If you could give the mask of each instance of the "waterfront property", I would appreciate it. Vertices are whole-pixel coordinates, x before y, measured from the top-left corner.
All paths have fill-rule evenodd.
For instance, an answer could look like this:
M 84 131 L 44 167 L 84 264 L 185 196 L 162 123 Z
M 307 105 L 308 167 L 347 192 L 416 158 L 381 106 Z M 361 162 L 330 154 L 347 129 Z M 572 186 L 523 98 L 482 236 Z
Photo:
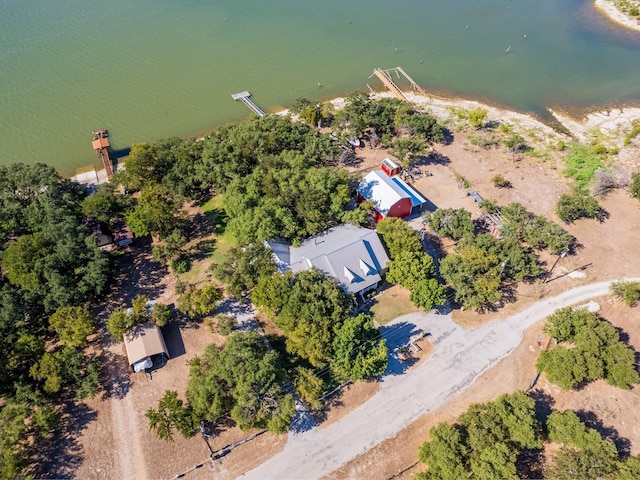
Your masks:
M 347 293 L 360 294 L 375 288 L 386 270 L 389 259 L 376 231 L 348 224 L 344 224 L 328 230 L 303 242 L 298 248 L 279 241 L 268 242 L 269 247 L 273 250 L 275 259 L 281 270 L 291 270 L 293 273 L 315 268 L 335 279 Z

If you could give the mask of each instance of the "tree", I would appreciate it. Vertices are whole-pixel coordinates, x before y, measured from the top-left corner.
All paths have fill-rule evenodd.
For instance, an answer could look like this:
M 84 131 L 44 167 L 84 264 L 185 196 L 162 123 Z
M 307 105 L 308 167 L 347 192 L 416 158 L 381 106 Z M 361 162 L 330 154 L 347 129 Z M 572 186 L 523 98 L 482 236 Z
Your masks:
M 611 441 L 603 439 L 597 431 L 586 427 L 573 411 L 552 412 L 546 421 L 550 440 L 561 445 L 560 451 L 548 462 L 545 473 L 552 478 L 567 479 L 600 478 L 611 473 L 618 467 L 617 459 L 618 455 L 616 447 Z
M 416 307 L 420 307 L 427 311 L 431 310 L 435 306 L 446 304 L 446 292 L 444 287 L 438 283 L 437 279 L 433 278 L 428 279 L 424 279 L 416 283 L 412 289 L 410 295 L 410 299 Z
M 495 254 L 491 254 L 479 247 L 469 242 L 464 242 L 457 245 L 454 251 L 446 256 L 440 264 L 440 271 L 442 276 L 455 291 L 455 299 L 467 308 L 484 309 L 499 301 L 502 297 L 501 287 L 501 261 Z
M 419 461 L 427 465 L 429 469 L 424 479 L 443 480 L 456 480 L 467 477 L 467 467 L 465 464 L 467 453 L 467 448 L 461 433 L 457 428 L 445 423 L 441 423 L 430 429 L 430 441 L 422 444 L 419 451 Z
M 596 315 L 583 309 L 573 310 L 566 308 L 557 311 L 547 319 L 544 331 L 561 342 L 570 342 L 574 348 L 566 348 L 563 344 L 541 352 L 537 362 L 538 369 L 545 372 L 550 380 L 565 389 L 570 389 L 583 382 L 604 378 L 612 385 L 628 389 L 631 385 L 640 381 L 640 377 L 634 367 L 634 352 L 620 341 L 619 333 L 613 326 Z
M 86 197 L 82 203 L 82 210 L 85 215 L 105 224 L 115 218 L 122 216 L 124 212 L 132 206 L 131 197 L 121 194 L 116 193 L 116 185 L 112 182 L 98 185 L 94 193 Z
M 153 246 L 152 251 L 152 255 L 154 259 L 165 264 L 170 265 L 181 258 L 183 254 L 182 249 L 186 242 L 186 239 L 184 235 L 179 229 L 175 229 L 168 236 L 164 238 L 162 242 Z
M 492 184 L 498 188 L 507 188 L 511 186 L 511 182 L 506 179 L 503 175 L 499 174 L 496 174 L 491 180 Z
M 561 195 L 556 207 L 556 211 L 561 220 L 566 223 L 572 223 L 576 220 L 582 218 L 593 218 L 600 217 L 602 214 L 600 206 L 597 200 L 593 197 L 577 192 L 571 195 L 565 194 Z
M 311 408 L 317 410 L 321 409 L 323 405 L 319 398 L 323 395 L 324 381 L 316 375 L 312 369 L 297 366 L 295 372 L 294 384 L 297 393 L 304 402 Z
M 388 353 L 385 341 L 375 328 L 371 316 L 363 314 L 347 318 L 341 326 L 335 329 L 335 336 L 333 340 L 333 359 L 330 364 L 331 370 L 336 379 L 341 382 L 348 380 L 356 381 L 380 375 L 386 370 Z
M 444 289 L 434 277 L 435 269 L 431 257 L 423 251 L 418 252 L 402 251 L 387 264 L 389 269 L 386 275 L 386 280 L 392 283 L 398 283 L 411 291 L 410 299 L 416 306 L 420 306 L 426 310 L 430 310 L 435 305 L 440 305 L 446 302 L 446 297 Z
M 640 477 L 640 456 L 631 456 L 624 461 L 621 465 L 620 471 L 616 474 L 615 479 L 618 480 L 634 480 Z
M 125 214 L 125 218 L 127 225 L 136 237 L 143 237 L 150 234 L 157 234 L 160 238 L 164 238 L 168 236 L 183 224 L 184 220 L 184 214 L 182 210 L 182 200 L 178 195 L 171 192 L 161 185 L 157 184 L 149 184 L 142 188 L 140 197 L 137 206 Z
M 76 348 L 81 346 L 86 340 L 87 336 L 91 334 L 93 330 L 95 321 L 93 317 L 90 313 L 86 305 L 81 307 L 59 307 L 54 314 L 49 317 L 49 322 L 50 328 L 56 332 L 64 345 L 71 348 Z
M 436 231 L 439 235 L 450 238 L 454 240 L 458 240 L 466 236 L 474 234 L 474 226 L 470 212 L 464 209 L 449 209 L 439 209 L 432 213 L 429 218 L 429 227 Z
M 407 223 L 400 219 L 393 217 L 387 217 L 378 223 L 376 229 L 389 253 L 392 259 L 398 257 L 401 252 L 411 252 L 415 253 L 424 252 L 418 233 L 413 230 Z
M 312 366 L 317 367 L 325 366 L 332 358 L 333 331 L 339 328 L 352 310 L 352 300 L 337 284 L 334 280 L 315 269 L 300 272 L 293 277 L 288 296 L 277 317 L 275 323 L 285 334 L 287 351 L 309 361 Z
M 171 308 L 169 306 L 159 302 L 155 302 L 153 306 L 149 315 L 150 319 L 159 327 L 165 326 L 171 318 L 172 314 Z
M 133 315 L 129 314 L 125 308 L 118 308 L 110 314 L 106 324 L 107 330 L 113 341 L 119 342 L 127 331 L 131 329 L 136 324 Z
M 188 438 L 193 437 L 197 431 L 197 423 L 189 406 L 185 406 L 183 401 L 179 397 L 176 391 L 167 390 L 164 395 L 159 401 L 157 410 L 153 408 L 149 408 L 145 414 L 149 422 L 149 429 L 154 431 L 160 439 L 167 441 L 173 441 L 173 430 L 176 429 L 183 437 Z
M 223 297 L 223 294 L 220 288 L 213 284 L 209 284 L 200 289 L 196 289 L 193 285 L 189 286 L 185 292 L 178 299 L 178 309 L 189 317 L 201 318 L 212 312 Z
M 636 305 L 636 304 L 640 298 L 640 282 L 634 282 L 621 281 L 617 282 L 612 282 L 610 289 L 613 294 L 617 296 L 617 299 L 624 300 L 627 305 L 631 307 Z
M 243 298 L 247 296 L 253 288 L 263 276 L 270 276 L 277 270 L 272 258 L 272 251 L 260 243 L 255 243 L 242 248 L 238 247 L 232 247 L 221 263 L 215 266 L 214 271 L 216 278 L 225 283 L 228 291 L 233 295 L 239 298 Z

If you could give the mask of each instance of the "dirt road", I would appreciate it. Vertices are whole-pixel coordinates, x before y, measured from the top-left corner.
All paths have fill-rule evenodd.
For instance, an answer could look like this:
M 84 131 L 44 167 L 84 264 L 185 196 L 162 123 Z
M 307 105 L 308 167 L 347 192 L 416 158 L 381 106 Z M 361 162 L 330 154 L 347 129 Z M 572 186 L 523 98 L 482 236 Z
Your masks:
M 522 340 L 523 331 L 562 307 L 580 304 L 609 292 L 610 280 L 576 288 L 555 297 L 544 299 L 523 311 L 503 320 L 494 321 L 472 330 L 464 330 L 455 324 L 449 315 L 411 314 L 400 317 L 391 324 L 418 331 L 423 329 L 430 334 L 436 351 L 426 362 L 405 374 L 384 376 L 380 391 L 361 407 L 339 421 L 324 428 L 315 428 L 309 431 L 289 436 L 289 440 L 284 450 L 257 468 L 245 474 L 244 479 L 286 478 L 306 479 L 317 478 L 328 474 L 353 458 L 395 434 L 423 414 L 437 408 L 449 398 L 469 387 L 479 375 L 510 353 Z M 640 277 L 628 280 L 640 281 Z

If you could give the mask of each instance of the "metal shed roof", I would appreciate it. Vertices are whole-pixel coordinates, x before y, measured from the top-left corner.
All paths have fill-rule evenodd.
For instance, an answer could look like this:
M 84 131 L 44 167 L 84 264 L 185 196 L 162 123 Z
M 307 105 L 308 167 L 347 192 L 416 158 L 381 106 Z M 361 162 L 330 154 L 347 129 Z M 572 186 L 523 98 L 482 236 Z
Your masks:
M 390 177 L 380 170 L 374 170 L 365 176 L 359 185 L 357 191 L 362 197 L 373 202 L 377 211 L 385 217 L 393 205 L 403 198 L 411 198 L 411 196 L 404 190 Z
M 150 323 L 145 323 L 138 326 L 131 332 L 124 335 L 125 346 L 130 366 L 144 358 L 163 353 L 169 358 L 169 354 L 162 333 L 157 325 Z

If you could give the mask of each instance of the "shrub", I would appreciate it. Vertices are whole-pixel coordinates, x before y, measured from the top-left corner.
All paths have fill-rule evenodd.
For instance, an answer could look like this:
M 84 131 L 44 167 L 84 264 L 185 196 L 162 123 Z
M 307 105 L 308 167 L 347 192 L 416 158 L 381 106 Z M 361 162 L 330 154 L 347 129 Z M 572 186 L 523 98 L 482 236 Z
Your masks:
M 499 174 L 497 174 L 491 180 L 494 186 L 498 188 L 507 188 L 511 186 L 511 182 L 506 179 L 503 175 Z
M 640 199 L 640 172 L 632 174 L 632 176 L 631 193 L 633 197 L 638 198 Z
M 486 109 L 479 107 L 468 112 L 467 117 L 471 125 L 475 128 L 482 128 L 486 124 L 486 120 L 488 112 Z
M 640 282 L 630 282 L 621 281 L 617 282 L 613 282 L 610 288 L 612 293 L 617 296 L 620 300 L 624 300 L 628 306 L 634 306 L 640 299 Z
M 565 194 L 561 196 L 556 206 L 556 211 L 561 220 L 566 223 L 571 223 L 576 220 L 582 218 L 595 218 L 601 216 L 601 209 L 599 203 L 595 198 L 577 192 L 571 195 Z

